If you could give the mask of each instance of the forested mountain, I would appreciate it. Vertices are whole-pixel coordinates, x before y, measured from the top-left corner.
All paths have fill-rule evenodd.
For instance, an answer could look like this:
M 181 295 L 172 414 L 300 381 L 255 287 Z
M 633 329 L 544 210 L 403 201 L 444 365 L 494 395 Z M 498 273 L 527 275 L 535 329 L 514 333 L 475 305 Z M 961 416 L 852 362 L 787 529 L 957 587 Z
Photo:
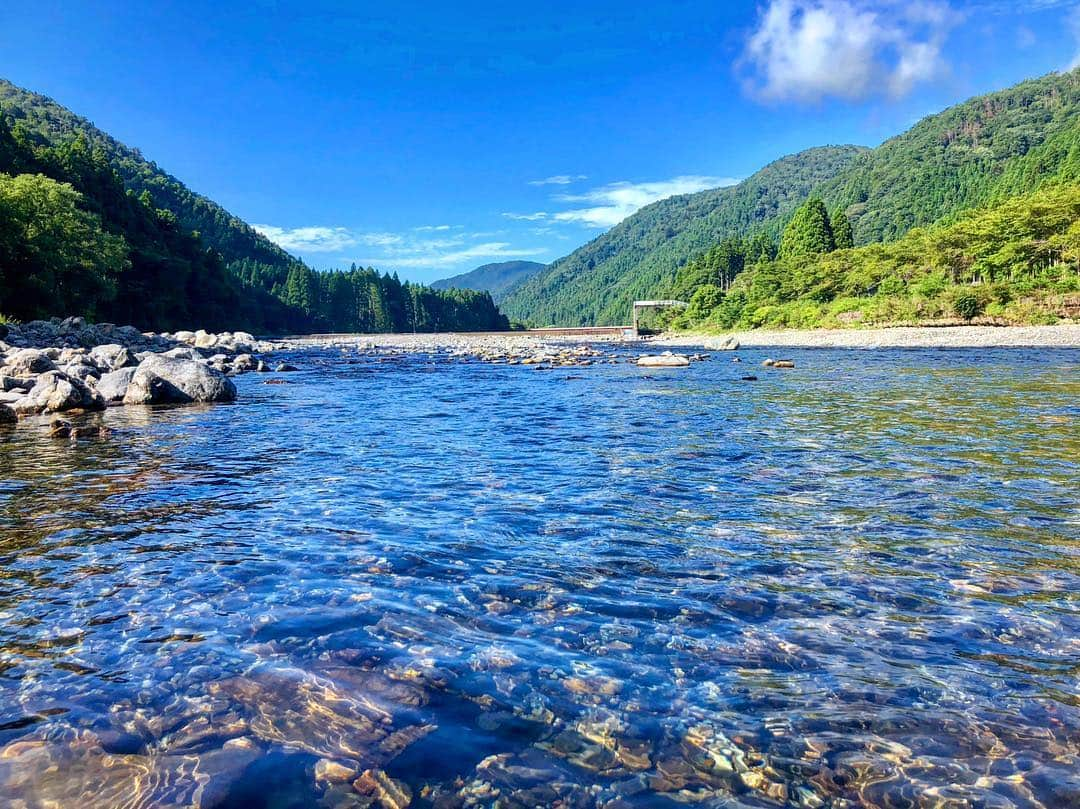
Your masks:
M 220 330 L 242 328 L 257 332 L 483 330 L 506 328 L 508 324 L 486 292 L 439 292 L 370 270 L 324 273 L 313 271 L 212 201 L 196 193 L 129 148 L 55 102 L 0 80 L 0 314 L 21 319 L 78 314 L 156 329 L 198 327 Z
M 490 292 L 496 304 L 517 285 L 545 268 L 544 264 L 531 261 L 510 261 L 483 265 L 471 271 L 433 282 L 430 287 L 437 290 L 464 289 Z
M 299 262 L 282 249 L 213 201 L 189 189 L 180 181 L 143 156 L 141 152 L 118 141 L 85 119 L 45 96 L 22 89 L 0 78 L 0 106 L 12 129 L 34 143 L 55 145 L 69 142 L 82 135 L 91 151 L 98 151 L 111 168 L 118 173 L 125 187 L 138 195 L 148 191 L 153 207 L 171 211 L 176 217 L 179 228 L 186 232 L 197 232 L 205 243 L 221 254 L 226 263 L 246 259 L 285 269 Z
M 855 146 L 817 148 L 778 160 L 737 185 L 663 199 L 644 208 L 516 288 L 502 304 L 509 317 L 539 325 L 575 325 L 625 323 L 632 300 L 651 296 L 672 281 L 678 268 L 692 256 L 721 240 L 725 235 L 758 229 L 779 234 L 781 218 L 795 208 L 812 190 L 850 164 L 862 150 Z
M 769 216 L 731 217 L 732 194 L 745 193 L 747 184 L 759 184 L 767 171 L 821 157 L 819 149 L 781 160 L 739 186 L 663 201 L 644 209 L 515 290 L 503 306 L 513 318 L 545 324 L 615 323 L 625 320 L 630 299 L 670 294 L 690 295 L 699 283 L 728 284 L 736 273 L 778 249 L 780 233 L 797 206 L 811 196 L 819 197 L 827 211 L 844 213 L 856 246 L 901 238 L 913 227 L 930 225 L 969 209 L 1035 190 L 1049 182 L 1080 179 L 1080 71 L 1027 81 L 1009 89 L 975 98 L 918 122 L 912 129 L 872 150 L 846 149 L 809 183 L 797 183 L 783 206 L 774 206 Z M 759 242 L 766 236 L 773 245 L 766 250 Z M 735 241 L 743 246 L 732 253 Z M 651 250 L 641 247 L 651 240 Z
M 1080 316 L 1080 183 L 1056 182 L 1028 195 L 1000 197 L 987 206 L 969 211 L 929 228 L 913 228 L 899 240 L 845 249 L 829 244 L 830 234 L 837 229 L 827 216 L 819 218 L 821 201 L 815 197 L 800 209 L 783 235 L 779 257 L 752 262 L 727 285 L 693 261 L 690 272 L 706 279 L 690 297 L 690 306 L 675 319 L 676 328 L 836 327 L 856 323 L 874 325 L 988 317 L 1007 323 L 1052 323 L 1062 316 Z

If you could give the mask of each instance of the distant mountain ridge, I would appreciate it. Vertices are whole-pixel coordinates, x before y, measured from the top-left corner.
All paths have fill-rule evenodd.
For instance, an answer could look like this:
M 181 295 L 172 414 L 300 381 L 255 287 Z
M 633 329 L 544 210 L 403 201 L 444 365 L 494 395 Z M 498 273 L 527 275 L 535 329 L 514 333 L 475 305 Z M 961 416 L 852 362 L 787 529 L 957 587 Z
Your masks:
M 853 225 L 856 246 L 898 239 L 910 231 L 1009 195 L 1030 193 L 1049 181 L 1080 177 L 1080 70 L 1026 81 L 1008 89 L 976 97 L 921 120 L 914 127 L 873 149 L 842 147 L 815 148 L 777 161 L 737 186 L 663 200 L 645 208 L 517 287 L 502 303 L 509 317 L 539 325 L 581 325 L 625 322 L 632 299 L 664 294 L 673 287 L 680 267 L 725 239 L 767 233 L 774 243 L 795 208 L 812 194 L 822 198 L 830 210 L 843 209 Z
M 496 303 L 521 282 L 544 269 L 547 265 L 537 262 L 520 260 L 485 264 L 470 271 L 431 283 L 430 287 L 437 290 L 464 289 L 489 292 Z

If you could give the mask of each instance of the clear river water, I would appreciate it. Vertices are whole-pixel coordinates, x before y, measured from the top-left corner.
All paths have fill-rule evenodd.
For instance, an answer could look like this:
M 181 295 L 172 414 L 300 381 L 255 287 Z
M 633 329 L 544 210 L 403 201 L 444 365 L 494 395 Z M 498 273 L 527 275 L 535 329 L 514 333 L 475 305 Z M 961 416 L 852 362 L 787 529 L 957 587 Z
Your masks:
M 424 355 L 379 357 L 326 348 L 288 356 L 302 370 L 271 386 L 257 373 L 241 377 L 235 406 L 112 409 L 102 416 L 112 435 L 76 443 L 50 441 L 35 423 L 0 433 L 0 807 L 42 807 L 600 807 L 1076 807 L 1080 798 L 1080 352 L 1063 350 L 783 350 L 796 370 L 761 369 L 764 349 L 718 355 L 685 369 L 639 369 L 626 363 L 544 371 Z

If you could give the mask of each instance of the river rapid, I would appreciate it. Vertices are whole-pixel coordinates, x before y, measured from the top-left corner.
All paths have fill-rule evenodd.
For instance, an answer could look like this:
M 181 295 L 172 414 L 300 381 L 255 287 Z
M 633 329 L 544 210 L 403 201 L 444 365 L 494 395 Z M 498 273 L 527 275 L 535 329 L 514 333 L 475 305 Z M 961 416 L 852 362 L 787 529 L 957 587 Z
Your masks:
M 637 369 L 627 348 L 607 348 L 619 362 L 541 371 L 426 352 L 390 354 L 326 347 L 285 354 L 301 371 L 275 378 L 240 376 L 235 405 L 114 408 L 97 417 L 112 429 L 99 440 L 51 442 L 34 422 L 0 433 L 0 805 L 14 807 L 581 807 L 1065 807 L 1080 805 L 1080 353 L 1069 349 L 782 350 L 795 369 L 762 369 L 765 348 L 720 354 L 680 369 Z

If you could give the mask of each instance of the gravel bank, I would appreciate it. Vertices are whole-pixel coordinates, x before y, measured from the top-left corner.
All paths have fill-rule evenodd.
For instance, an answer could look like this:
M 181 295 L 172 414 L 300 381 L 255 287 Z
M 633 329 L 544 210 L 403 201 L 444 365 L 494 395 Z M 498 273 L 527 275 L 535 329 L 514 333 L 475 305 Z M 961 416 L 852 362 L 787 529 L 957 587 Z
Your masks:
M 985 347 L 1080 347 L 1080 324 L 1069 325 L 998 327 L 976 326 L 930 327 L 901 327 L 874 329 L 837 329 L 734 332 L 733 336 L 743 346 L 772 346 L 850 348 L 941 347 L 946 348 Z M 687 333 L 663 335 L 648 342 L 671 346 L 704 346 L 709 348 L 723 340 L 726 336 Z

